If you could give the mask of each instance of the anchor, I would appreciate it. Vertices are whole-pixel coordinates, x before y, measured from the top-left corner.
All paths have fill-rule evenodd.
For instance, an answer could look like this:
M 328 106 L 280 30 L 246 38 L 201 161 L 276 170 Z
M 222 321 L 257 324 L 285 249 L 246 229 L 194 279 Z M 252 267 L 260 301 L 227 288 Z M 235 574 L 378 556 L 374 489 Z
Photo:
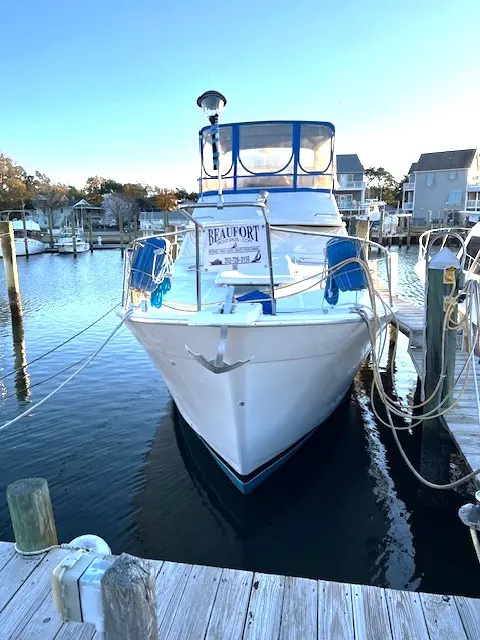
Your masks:
M 185 347 L 188 353 L 198 362 L 204 367 L 210 371 L 216 374 L 224 373 L 238 368 L 250 362 L 253 357 L 230 364 L 224 361 L 224 357 L 228 335 L 228 325 L 221 326 L 219 343 L 217 348 L 217 352 L 214 360 L 208 360 L 200 354 L 194 353 L 186 344 Z M 232 309 L 234 290 L 234 286 L 228 286 L 227 292 L 222 312 L 224 314 L 230 314 Z

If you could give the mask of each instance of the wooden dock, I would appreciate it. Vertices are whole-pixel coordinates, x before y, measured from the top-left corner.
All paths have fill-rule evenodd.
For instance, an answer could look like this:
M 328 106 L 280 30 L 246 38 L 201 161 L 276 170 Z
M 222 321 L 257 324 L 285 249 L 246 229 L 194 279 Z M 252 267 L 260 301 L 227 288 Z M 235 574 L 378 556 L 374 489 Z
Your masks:
M 152 560 L 155 570 L 159 638 L 167 640 L 232 640 L 236 639 L 263 640 L 342 640 L 346 639 L 357 640 L 478 640 L 480 636 L 480 600 L 459 596 L 449 596 L 390 590 L 381 588 L 218 568 Z M 16 554 L 12 543 L 0 542 L 0 639 L 5 640 L 100 640 L 93 625 L 72 622 L 63 624 L 54 607 L 51 590 L 51 571 L 69 551 L 65 549 L 56 549 L 42 555 L 27 557 Z

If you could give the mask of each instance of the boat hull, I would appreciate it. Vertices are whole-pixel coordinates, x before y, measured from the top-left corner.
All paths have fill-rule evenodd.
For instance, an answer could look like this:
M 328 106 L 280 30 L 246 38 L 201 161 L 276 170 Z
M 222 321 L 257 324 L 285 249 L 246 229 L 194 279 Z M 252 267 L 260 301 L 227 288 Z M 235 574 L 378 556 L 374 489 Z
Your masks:
M 65 253 L 73 254 L 74 252 L 73 244 L 63 244 L 57 243 L 57 248 L 59 253 Z M 89 242 L 77 242 L 76 249 L 76 253 L 81 253 L 85 252 L 89 250 Z
M 232 480 L 240 488 L 258 484 L 260 476 L 264 478 L 296 450 L 298 444 L 330 415 L 343 398 L 369 349 L 368 333 L 364 321 L 322 323 L 305 325 L 230 327 L 224 361 L 231 363 L 252 358 L 248 363 L 225 373 L 213 373 L 196 361 L 187 351 L 185 346 L 208 359 L 214 359 L 219 341 L 219 327 L 138 322 L 130 319 L 127 323 L 163 376 L 166 384 L 185 420 L 204 441 Z
M 45 252 L 47 245 L 41 241 L 29 238 L 27 239 L 28 247 L 28 251 L 29 255 L 39 254 Z M 15 251 L 17 256 L 26 256 L 25 243 L 23 238 L 21 239 L 16 239 L 14 243 L 15 247 Z M 2 252 L 0 247 L 0 257 L 2 257 Z

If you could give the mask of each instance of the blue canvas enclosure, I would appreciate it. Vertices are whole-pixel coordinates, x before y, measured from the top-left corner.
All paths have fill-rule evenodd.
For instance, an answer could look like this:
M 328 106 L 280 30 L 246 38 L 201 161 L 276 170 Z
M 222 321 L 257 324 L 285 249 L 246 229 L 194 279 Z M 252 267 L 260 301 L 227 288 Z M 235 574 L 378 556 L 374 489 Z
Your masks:
M 149 238 L 139 242 L 134 252 L 130 277 L 130 284 L 133 289 L 150 293 L 156 289 L 159 284 L 163 279 L 168 261 L 169 242 L 164 238 Z
M 337 269 L 328 279 L 325 292 L 325 299 L 329 304 L 334 305 L 338 302 L 339 290 L 344 291 L 356 291 L 368 288 L 365 273 L 358 263 L 351 263 Z M 363 260 L 361 242 L 347 238 L 333 238 L 327 242 L 326 250 L 327 264 L 330 270 L 350 258 L 359 258 Z

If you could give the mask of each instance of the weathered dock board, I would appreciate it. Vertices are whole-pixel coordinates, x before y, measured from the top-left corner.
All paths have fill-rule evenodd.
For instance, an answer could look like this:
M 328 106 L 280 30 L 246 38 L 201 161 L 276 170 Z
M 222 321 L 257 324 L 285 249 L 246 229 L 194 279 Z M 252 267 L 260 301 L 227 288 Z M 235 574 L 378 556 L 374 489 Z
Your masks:
M 249 638 L 257 640 L 410 640 L 477 640 L 480 636 L 480 600 L 457 596 L 446 596 L 397 591 L 368 586 L 344 584 L 236 570 L 157 561 L 150 561 L 155 565 L 159 638 L 171 640 L 238 640 Z M 31 559 L 15 554 L 12 543 L 0 542 L 0 583 L 2 587 L 2 599 L 0 605 L 0 640 L 97 640 L 99 636 L 93 626 L 76 623 L 63 624 L 53 606 L 50 581 L 53 567 L 70 551 L 57 549 Z

